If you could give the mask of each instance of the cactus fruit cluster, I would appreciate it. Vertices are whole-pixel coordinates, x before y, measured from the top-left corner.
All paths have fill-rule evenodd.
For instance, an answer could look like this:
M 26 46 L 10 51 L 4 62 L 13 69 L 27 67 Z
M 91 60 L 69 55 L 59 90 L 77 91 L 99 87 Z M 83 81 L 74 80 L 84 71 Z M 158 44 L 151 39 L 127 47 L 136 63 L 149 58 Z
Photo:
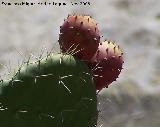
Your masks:
M 60 28 L 60 33 L 59 40 L 60 48 L 62 52 L 69 52 L 79 59 L 85 61 L 88 66 L 91 70 L 96 86 L 96 90 L 100 90 L 105 87 L 108 87 L 108 85 L 117 79 L 121 71 L 123 63 L 123 55 L 122 51 L 119 46 L 111 41 L 100 41 L 100 36 L 98 27 L 96 22 L 90 16 L 82 15 L 69 15 L 64 21 L 63 25 Z
M 57 54 L 49 54 L 44 58 L 32 63 L 28 61 L 23 65 L 11 79 L 7 80 L 0 80 L 0 126 L 5 127 L 96 127 L 97 123 L 97 116 L 98 118 L 96 91 L 108 86 L 111 83 L 117 78 L 121 71 L 123 62 L 122 52 L 119 46 L 110 41 L 101 42 L 98 27 L 95 21 L 90 16 L 78 15 L 69 15 L 60 28 L 59 42 L 61 53 Z

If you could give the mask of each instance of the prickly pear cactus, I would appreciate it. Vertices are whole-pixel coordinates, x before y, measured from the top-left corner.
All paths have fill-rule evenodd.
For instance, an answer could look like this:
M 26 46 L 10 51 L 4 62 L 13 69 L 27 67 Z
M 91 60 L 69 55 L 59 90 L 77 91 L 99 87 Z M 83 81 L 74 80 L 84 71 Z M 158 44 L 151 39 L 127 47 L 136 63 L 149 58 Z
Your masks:
M 62 51 L 63 52 L 73 52 L 74 50 L 74 56 L 84 60 L 90 60 L 91 57 L 93 57 L 94 53 L 97 51 L 100 40 L 99 30 L 97 25 L 95 21 L 90 16 L 84 15 L 69 15 L 65 20 L 63 24 L 60 28 L 60 32 L 59 39 L 60 48 Z
M 88 68 L 83 62 L 76 59 L 70 55 L 64 55 L 60 54 L 54 55 L 53 54 L 45 58 L 34 63 L 27 63 L 26 65 L 19 69 L 15 76 L 10 80 L 5 81 L 1 81 L 0 86 L 0 126 L 5 127 L 96 127 L 97 115 L 96 92 L 94 83 L 91 76 Z

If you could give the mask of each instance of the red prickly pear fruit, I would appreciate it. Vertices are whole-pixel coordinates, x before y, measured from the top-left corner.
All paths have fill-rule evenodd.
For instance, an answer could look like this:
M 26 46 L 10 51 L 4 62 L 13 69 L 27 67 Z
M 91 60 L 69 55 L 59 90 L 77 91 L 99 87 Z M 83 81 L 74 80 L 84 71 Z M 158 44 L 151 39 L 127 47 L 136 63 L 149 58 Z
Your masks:
M 96 52 L 97 51 L 100 40 L 99 30 L 98 29 L 96 22 L 90 16 L 76 15 L 69 15 L 64 21 L 63 25 L 60 28 L 59 40 L 60 48 L 63 53 L 68 52 L 82 60 L 89 60 L 93 57 Z
M 122 51 L 119 46 L 114 43 L 110 41 L 105 41 L 100 43 L 97 51 L 93 57 L 88 63 L 89 68 L 92 70 L 94 80 L 96 85 L 96 89 L 99 90 L 100 90 L 105 87 L 108 87 L 108 85 L 117 79 L 122 69 L 123 61 L 123 55 Z

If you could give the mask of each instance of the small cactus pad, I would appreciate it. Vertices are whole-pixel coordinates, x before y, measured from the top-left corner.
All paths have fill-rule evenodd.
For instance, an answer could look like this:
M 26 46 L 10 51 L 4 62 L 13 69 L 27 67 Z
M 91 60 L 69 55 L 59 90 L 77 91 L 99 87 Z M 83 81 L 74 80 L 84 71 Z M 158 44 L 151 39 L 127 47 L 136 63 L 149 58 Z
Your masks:
M 98 48 L 98 45 L 100 41 L 100 37 L 98 28 L 96 23 L 90 16 L 76 15 L 69 15 L 67 19 L 65 20 L 63 24 L 60 28 L 59 40 L 60 48 L 64 54 L 64 52 L 71 52 L 77 57 L 84 60 L 89 60 L 95 53 Z
M 92 71 L 94 78 L 97 90 L 100 90 L 105 87 L 108 87 L 108 85 L 117 79 L 119 74 L 120 74 L 122 68 L 123 62 L 123 55 L 122 51 L 119 46 L 114 43 L 110 41 L 105 41 L 100 43 L 97 51 L 94 56 L 88 64 L 89 67 Z
M 60 54 L 54 55 L 52 54 L 34 63 L 28 63 L 18 70 L 15 76 L 10 80 L 0 82 L 0 126 L 3 127 L 96 127 L 97 118 L 96 89 L 91 75 L 89 69 L 85 63 L 76 59 L 70 55 L 64 55 Z

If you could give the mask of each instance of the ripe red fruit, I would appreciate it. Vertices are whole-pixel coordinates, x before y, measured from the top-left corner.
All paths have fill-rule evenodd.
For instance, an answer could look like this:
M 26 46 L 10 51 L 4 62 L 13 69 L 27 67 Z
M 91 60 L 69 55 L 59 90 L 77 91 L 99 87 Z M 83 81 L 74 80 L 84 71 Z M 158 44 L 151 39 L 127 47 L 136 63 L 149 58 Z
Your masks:
M 72 16 L 68 16 L 66 20 L 65 20 L 63 24 L 60 28 L 59 42 L 61 51 L 64 53 L 67 52 L 71 52 L 77 57 L 80 59 L 85 60 L 87 60 L 91 59 L 97 50 L 98 49 L 98 45 L 100 41 L 99 30 L 98 30 L 96 22 L 89 16 L 77 15 L 70 15 Z
M 117 79 L 119 74 L 120 74 L 122 68 L 123 60 L 122 54 L 123 55 L 122 51 L 119 46 L 114 43 L 110 41 L 105 41 L 100 43 L 97 51 L 94 56 L 88 64 L 90 69 L 91 69 L 93 74 L 94 80 L 96 84 L 96 89 L 99 90 L 100 90 L 105 87 L 108 87 L 108 85 Z

